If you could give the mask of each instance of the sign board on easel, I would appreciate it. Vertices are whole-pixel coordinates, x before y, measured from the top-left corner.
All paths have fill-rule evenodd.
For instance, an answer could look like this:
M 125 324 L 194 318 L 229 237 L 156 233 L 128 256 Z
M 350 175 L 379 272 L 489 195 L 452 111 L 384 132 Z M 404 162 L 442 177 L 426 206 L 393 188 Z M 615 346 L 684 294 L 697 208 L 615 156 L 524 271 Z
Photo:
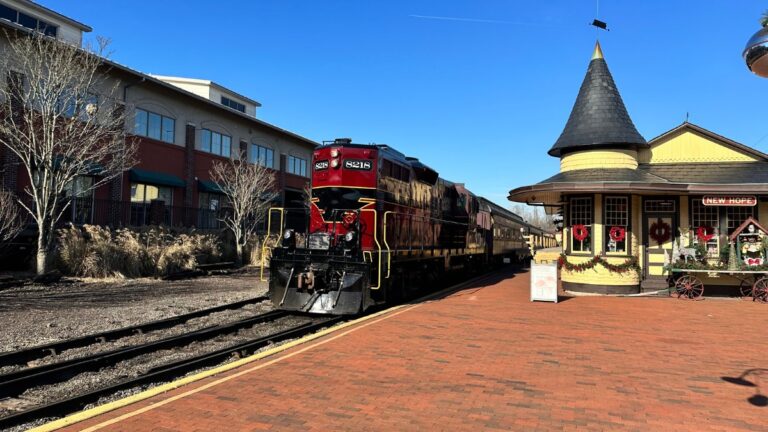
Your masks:
M 539 264 L 531 262 L 531 267 L 530 290 L 531 301 L 549 301 L 557 303 L 558 299 L 557 278 L 557 264 Z

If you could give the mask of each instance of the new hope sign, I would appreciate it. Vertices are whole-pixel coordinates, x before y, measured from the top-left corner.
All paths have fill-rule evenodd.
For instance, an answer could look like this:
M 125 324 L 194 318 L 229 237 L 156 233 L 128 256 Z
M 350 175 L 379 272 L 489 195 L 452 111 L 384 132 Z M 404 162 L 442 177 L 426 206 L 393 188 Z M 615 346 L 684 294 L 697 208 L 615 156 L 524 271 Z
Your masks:
M 704 196 L 702 202 L 706 206 L 755 206 L 757 203 L 757 198 L 754 196 Z

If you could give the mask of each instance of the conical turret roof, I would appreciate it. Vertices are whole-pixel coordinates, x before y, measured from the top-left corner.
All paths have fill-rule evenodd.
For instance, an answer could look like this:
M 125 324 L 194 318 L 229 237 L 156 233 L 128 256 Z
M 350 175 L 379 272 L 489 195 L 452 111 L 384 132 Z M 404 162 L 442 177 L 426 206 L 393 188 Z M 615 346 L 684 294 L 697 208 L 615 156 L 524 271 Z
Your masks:
M 603 56 L 599 42 L 597 42 L 590 64 L 569 118 L 563 131 L 554 145 L 548 152 L 551 156 L 559 157 L 570 152 L 598 148 L 631 148 L 648 147 L 647 142 L 637 131 L 628 113 Z

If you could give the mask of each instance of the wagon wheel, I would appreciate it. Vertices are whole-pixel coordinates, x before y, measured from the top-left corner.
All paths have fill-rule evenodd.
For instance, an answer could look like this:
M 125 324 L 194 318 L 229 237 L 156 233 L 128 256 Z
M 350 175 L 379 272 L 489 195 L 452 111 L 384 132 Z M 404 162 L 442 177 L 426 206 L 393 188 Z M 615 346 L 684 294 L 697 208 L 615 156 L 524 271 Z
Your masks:
M 753 284 L 746 280 L 747 279 L 742 279 L 740 283 L 739 291 L 742 298 L 752 298 L 753 296 Z
M 684 275 L 677 280 L 675 284 L 675 289 L 679 298 L 690 299 L 699 299 L 702 295 L 704 290 L 704 286 L 700 279 L 694 276 L 688 275 Z
M 753 287 L 753 300 L 765 303 L 768 302 L 768 277 L 762 277 L 756 281 Z

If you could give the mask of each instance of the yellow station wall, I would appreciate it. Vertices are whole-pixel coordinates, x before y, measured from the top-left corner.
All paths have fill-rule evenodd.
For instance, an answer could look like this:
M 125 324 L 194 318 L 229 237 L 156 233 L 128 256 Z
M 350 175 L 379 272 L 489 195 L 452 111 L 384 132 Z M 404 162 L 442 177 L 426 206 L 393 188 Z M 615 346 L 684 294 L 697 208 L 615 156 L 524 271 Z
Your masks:
M 561 158 L 560 165 L 560 171 L 563 172 L 582 169 L 599 168 L 620 168 L 635 169 L 638 167 L 637 156 L 637 152 L 633 150 L 591 150 L 567 154 Z
M 652 144 L 650 149 L 639 150 L 638 157 L 640 163 L 670 163 L 743 162 L 752 162 L 758 160 L 753 156 L 730 147 L 690 130 L 685 130 L 680 133 L 667 139 Z

